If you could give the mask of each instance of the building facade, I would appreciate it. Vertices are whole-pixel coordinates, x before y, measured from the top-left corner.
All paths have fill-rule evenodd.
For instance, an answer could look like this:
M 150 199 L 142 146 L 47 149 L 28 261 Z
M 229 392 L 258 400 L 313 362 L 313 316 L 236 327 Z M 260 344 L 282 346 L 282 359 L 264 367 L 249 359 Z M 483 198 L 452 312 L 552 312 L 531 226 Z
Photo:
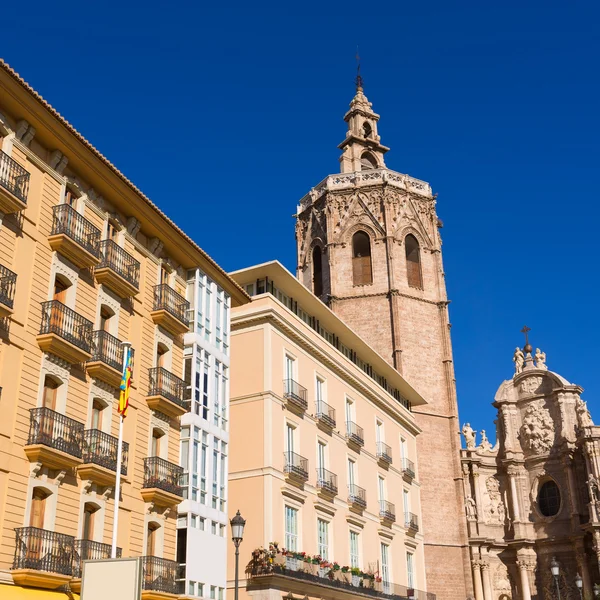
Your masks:
M 436 213 L 436 201 L 429 184 L 386 168 L 384 157 L 388 150 L 381 142 L 378 132 L 378 116 L 365 96 L 359 78 L 356 93 L 344 118 L 348 125 L 346 137 L 339 147 L 342 151 L 340 173 L 328 176 L 301 199 L 297 212 L 297 277 L 411 383 L 427 401 L 427 405 L 415 408 L 414 414 L 422 434 L 417 437 L 422 503 L 427 579 L 430 590 L 445 598 L 463 600 L 472 592 L 466 526 L 457 516 L 464 512 L 459 452 L 459 427 L 445 284 L 439 231 L 441 224 Z
M 22 597 L 23 586 L 43 591 L 58 588 L 78 592 L 83 560 L 109 557 L 115 502 L 117 410 L 123 358 L 122 340 L 131 342 L 134 353 L 133 379 L 129 409 L 124 424 L 124 455 L 119 513 L 118 550 L 121 556 L 142 556 L 144 598 L 166 598 L 180 590 L 176 564 L 177 507 L 182 501 L 180 454 L 180 419 L 189 409 L 184 372 L 184 335 L 188 330 L 187 273 L 200 269 L 237 301 L 244 302 L 248 297 L 208 256 L 6 64 L 0 62 L 0 408 L 0 597 Z
M 534 361 L 531 346 L 515 352 L 516 372 L 512 378 L 503 382 L 497 391 L 493 404 L 498 409 L 496 445 L 492 446 L 483 430 L 481 442 L 477 445 L 476 434 L 468 423 L 463 426 L 467 447 L 461 451 L 464 476 L 464 490 L 474 586 L 476 600 L 551 599 L 575 600 L 581 598 L 575 579 L 580 576 L 582 597 L 589 600 L 594 597 L 593 585 L 600 582 L 598 566 L 600 558 L 600 427 L 594 425 L 585 402 L 581 398 L 582 388 L 548 369 L 545 354 L 537 350 Z M 559 566 L 558 580 L 551 573 L 553 558 Z
M 425 406 L 423 398 L 384 360 L 279 263 L 273 262 L 235 272 L 232 276 L 253 298 L 252 303 L 233 309 L 231 323 L 232 369 L 231 390 L 230 515 L 238 509 L 247 521 L 240 561 L 242 595 L 247 597 L 335 599 L 368 596 L 429 598 L 421 526 L 421 499 L 420 472 L 415 466 L 419 430 L 412 408 Z M 233 546 L 229 544 L 228 582 L 233 588 L 234 574 Z

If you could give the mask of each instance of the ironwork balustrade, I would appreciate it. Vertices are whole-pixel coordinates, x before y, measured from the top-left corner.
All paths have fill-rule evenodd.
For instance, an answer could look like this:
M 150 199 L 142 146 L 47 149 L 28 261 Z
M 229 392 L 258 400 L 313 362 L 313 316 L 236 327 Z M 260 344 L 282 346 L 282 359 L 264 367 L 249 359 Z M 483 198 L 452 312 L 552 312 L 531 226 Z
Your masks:
M 42 318 L 40 334 L 48 334 L 53 333 L 82 350 L 89 353 L 91 349 L 93 326 L 92 322 L 86 319 L 73 310 L 56 300 L 42 302 Z
M 158 457 L 148 457 L 144 459 L 144 479 L 143 488 L 157 488 L 172 494 L 183 497 L 183 489 L 181 485 L 182 475 L 184 471 L 182 467 Z
M 292 451 L 286 451 L 284 454 L 285 463 L 283 472 L 295 475 L 300 478 L 307 480 L 308 478 L 308 459 Z
M 418 531 L 419 527 L 418 516 L 410 512 L 405 512 L 405 527 L 409 529 L 414 531 Z
M 100 256 L 100 239 L 101 233 L 99 229 L 81 215 L 70 204 L 61 204 L 53 207 L 53 220 L 52 224 L 51 235 L 63 234 L 74 241 L 88 252 L 97 258 Z
M 178 577 L 178 562 L 162 558 L 151 556 L 141 556 L 142 564 L 142 589 L 172 594 L 180 594 L 184 593 L 182 582 Z
M 30 173 L 18 163 L 4 152 L 0 150 L 0 186 L 7 190 L 24 203 L 27 203 L 28 193 L 29 189 Z
M 348 502 L 364 508 L 366 507 L 366 490 L 363 488 L 355 484 L 348 484 Z
M 82 456 L 84 464 L 96 464 L 112 471 L 117 472 L 117 464 L 118 438 L 97 429 L 89 429 L 84 431 Z M 129 444 L 123 441 L 122 451 L 121 474 L 127 476 Z
M 394 521 L 396 520 L 395 511 L 395 505 L 388 501 L 384 500 L 380 500 L 380 517 L 385 520 Z
M 346 421 L 346 439 L 358 445 L 363 446 L 364 444 L 364 432 L 363 428 L 359 426 L 355 423 L 351 421 Z
M 74 547 L 74 537 L 34 527 L 15 528 L 16 538 L 15 550 L 12 569 L 29 569 L 67 575 L 72 575 L 73 569 Z
M 121 340 L 103 330 L 93 331 L 91 348 L 92 356 L 88 362 L 99 361 L 119 371 L 123 370 L 123 353 L 124 349 Z M 135 351 L 131 348 L 132 360 Z
M 390 446 L 385 443 L 380 441 L 381 442 L 377 442 L 377 458 L 388 463 L 392 463 L 392 450 Z
M 81 578 L 83 569 L 83 560 L 98 560 L 111 558 L 111 552 L 112 548 L 110 544 L 102 543 L 90 540 L 82 539 L 77 539 L 74 543 L 73 578 Z M 117 558 L 122 558 L 122 549 L 117 546 L 116 551 Z
M 140 264 L 137 260 L 112 240 L 104 240 L 100 242 L 100 262 L 96 268 L 98 269 L 105 268 L 109 268 L 135 287 L 139 289 Z
M 337 494 L 338 491 L 337 476 L 336 474 L 326 469 L 322 468 L 317 468 L 317 488 L 330 493 L 331 494 Z
M 403 472 L 411 478 L 415 478 L 415 466 L 414 462 L 407 458 L 403 458 Z
M 284 397 L 303 410 L 306 410 L 308 406 L 307 399 L 307 389 L 292 379 L 285 379 L 283 383 L 284 385 Z
M 187 409 L 189 402 L 185 400 L 185 389 L 186 385 L 184 381 L 162 367 L 149 368 L 149 389 L 148 396 L 161 396 Z
M 40 444 L 66 453 L 77 458 L 82 458 L 84 431 L 84 424 L 45 407 L 30 408 L 30 424 L 27 445 L 33 445 Z
M 334 408 L 329 405 L 325 402 L 321 400 L 316 402 L 316 409 L 317 419 L 328 426 L 332 428 L 336 426 L 336 413 Z
M 154 287 L 154 301 L 153 310 L 165 310 L 188 327 L 189 323 L 187 313 L 190 308 L 190 303 L 167 284 L 161 284 Z
M 17 274 L 0 264 L 0 303 L 10 309 L 14 308 L 14 298 L 16 287 Z

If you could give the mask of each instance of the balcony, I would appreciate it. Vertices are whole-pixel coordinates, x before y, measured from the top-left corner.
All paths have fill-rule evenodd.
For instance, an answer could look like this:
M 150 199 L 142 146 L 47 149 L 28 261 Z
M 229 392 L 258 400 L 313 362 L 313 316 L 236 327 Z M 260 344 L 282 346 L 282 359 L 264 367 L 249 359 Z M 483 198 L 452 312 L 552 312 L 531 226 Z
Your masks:
M 327 499 L 332 499 L 336 496 L 338 492 L 337 475 L 329 470 L 321 468 L 317 470 L 317 488 L 319 495 Z
M 50 247 L 64 256 L 79 268 L 87 268 L 97 265 L 100 259 L 99 243 L 100 239 L 100 230 L 87 220 L 71 206 L 67 204 L 61 204 L 53 207 L 53 217 L 51 233 L 48 239 Z
M 144 480 L 141 494 L 145 502 L 151 502 L 158 506 L 173 507 L 180 503 L 183 499 L 183 490 L 181 483 L 183 472 L 183 468 L 178 465 L 169 462 L 159 457 L 149 457 L 144 459 Z
M 366 499 L 366 490 L 362 488 L 355 484 L 348 484 L 348 501 L 350 508 L 356 512 L 361 512 L 365 509 L 367 504 Z
M 123 367 L 123 348 L 121 340 L 102 330 L 93 331 L 91 347 L 91 357 L 85 366 L 89 375 L 105 382 L 114 387 L 118 387 L 121 383 Z
M 142 600 L 163 600 L 170 595 L 174 595 L 183 594 L 182 583 L 179 579 L 178 574 L 178 563 L 174 561 L 152 556 L 142 556 L 142 592 L 141 596 Z
M 318 423 L 326 428 L 330 430 L 336 427 L 336 416 L 335 409 L 323 401 L 316 401 L 316 415 Z
M 40 463 L 52 469 L 67 470 L 81 464 L 84 433 L 84 424 L 48 408 L 41 407 L 30 409 L 30 422 L 28 439 L 24 451 L 31 463 Z
M 286 379 L 283 381 L 284 391 L 284 397 L 287 402 L 287 407 L 291 410 L 300 414 L 304 413 L 308 407 L 307 398 L 307 389 L 292 379 Z
M 0 149 L 0 212 L 6 214 L 10 214 L 22 211 L 26 208 L 29 186 L 30 174 L 20 165 Z
M 91 322 L 60 302 L 55 300 L 42 303 L 42 319 L 40 332 L 36 339 L 40 348 L 44 351 L 54 354 L 72 364 L 85 362 L 91 358 L 91 349 L 93 325 Z
M 111 545 L 90 540 L 78 539 L 74 543 L 73 579 L 81 579 L 83 568 L 83 561 L 88 560 L 99 560 L 111 558 Z M 70 586 L 73 591 L 80 593 L 81 581 L 71 581 Z M 122 549 L 117 547 L 116 550 L 117 558 L 122 558 Z
M 103 486 L 113 486 L 116 480 L 117 464 L 118 438 L 96 429 L 89 429 L 84 431 L 82 457 L 83 463 L 78 468 L 78 473 L 81 479 L 91 481 Z M 121 469 L 121 475 L 127 476 L 129 443 L 123 441 Z
M 395 510 L 395 505 L 392 503 L 385 500 L 380 500 L 380 506 L 379 515 L 381 520 L 383 524 L 390 525 L 396 521 Z
M 414 479 L 415 475 L 415 467 L 414 462 L 406 458 L 403 458 L 403 466 L 402 471 L 404 476 L 410 480 Z
M 308 459 L 297 454 L 291 451 L 286 451 L 284 454 L 284 472 L 286 475 L 286 480 L 300 485 L 304 483 L 308 480 Z
M 139 291 L 140 263 L 112 240 L 104 240 L 100 242 L 100 261 L 95 270 L 95 277 L 97 282 L 106 286 L 122 298 L 127 298 L 136 295 Z
M 185 400 L 185 382 L 162 367 L 149 368 L 149 390 L 146 400 L 148 406 L 152 409 L 163 413 L 171 417 L 176 418 L 188 412 L 189 408 L 189 401 Z
M 409 533 L 415 533 L 419 531 L 419 527 L 418 516 L 409 512 L 405 512 L 405 528 L 409 530 Z
M 364 444 L 364 432 L 363 428 L 359 426 L 355 423 L 351 421 L 346 421 L 346 439 L 348 444 L 355 447 L 355 448 L 360 449 Z
M 377 443 L 377 450 L 376 455 L 379 462 L 381 464 L 384 466 L 389 466 L 392 462 L 392 450 L 390 446 L 381 441 Z
M 154 287 L 154 298 L 153 311 L 149 314 L 155 323 L 175 335 L 185 333 L 189 328 L 189 322 L 187 317 L 187 313 L 190 307 L 189 302 L 168 285 L 162 284 Z
M 13 313 L 14 303 L 14 298 L 16 286 L 17 275 L 5 267 L 0 264 L 0 318 L 8 316 Z
M 74 552 L 74 537 L 33 527 L 15 528 L 16 538 L 14 557 L 12 568 L 12 577 L 16 585 L 53 589 L 57 588 L 69 582 L 72 576 Z

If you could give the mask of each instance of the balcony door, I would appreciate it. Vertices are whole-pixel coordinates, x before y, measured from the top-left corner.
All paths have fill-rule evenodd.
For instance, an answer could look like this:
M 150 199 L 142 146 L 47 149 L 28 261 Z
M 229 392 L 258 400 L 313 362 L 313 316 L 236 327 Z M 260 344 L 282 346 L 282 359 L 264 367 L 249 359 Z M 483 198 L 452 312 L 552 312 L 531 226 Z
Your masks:
M 29 526 L 38 529 L 44 529 L 44 522 L 46 502 L 48 495 L 45 491 L 40 488 L 34 488 L 32 495 L 30 513 Z M 35 561 L 42 558 L 43 545 L 43 537 L 39 535 L 30 535 L 28 541 L 26 551 L 26 556 L 28 561 Z
M 42 396 L 42 407 L 54 411 L 56 410 L 56 405 L 57 393 L 60 383 L 47 375 L 44 380 L 44 384 Z M 44 412 L 41 416 L 41 421 L 38 425 L 39 429 L 39 441 L 42 443 L 48 443 L 52 441 L 54 437 L 55 421 L 53 413 Z
M 93 540 L 94 536 L 95 514 L 97 511 L 97 507 L 90 503 L 86 503 L 84 506 L 82 536 L 82 540 Z
M 154 429 L 152 433 L 151 448 L 151 457 L 159 457 L 161 453 L 161 439 L 164 435 L 158 430 Z
M 157 549 L 157 541 L 159 525 L 155 523 L 149 523 L 147 529 L 146 554 L 146 556 L 155 556 Z
M 50 317 L 50 321 L 51 331 L 60 332 L 69 324 L 66 321 L 66 315 L 64 311 L 57 307 L 53 307 Z M 54 283 L 53 300 L 66 305 L 67 301 L 67 291 L 70 286 L 69 282 L 57 276 Z

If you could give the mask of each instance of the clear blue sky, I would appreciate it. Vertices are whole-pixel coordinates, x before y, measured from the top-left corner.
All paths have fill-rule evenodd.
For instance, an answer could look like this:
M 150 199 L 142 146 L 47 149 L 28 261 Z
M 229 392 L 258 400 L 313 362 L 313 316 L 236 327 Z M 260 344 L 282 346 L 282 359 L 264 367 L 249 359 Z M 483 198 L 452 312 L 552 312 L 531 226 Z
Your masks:
M 596 374 L 598 339 L 598 194 L 600 121 L 599 114 L 600 4 L 589 2 L 445 2 L 231 2 L 188 3 L 103 2 L 26 3 L 21 14 L 14 8 L 2 35 L 2 56 L 31 84 L 220 263 L 228 271 L 275 258 L 295 270 L 294 214 L 297 200 L 326 175 L 338 171 L 338 144 L 346 134 L 342 117 L 353 94 L 355 45 L 360 44 L 366 93 L 381 117 L 380 130 L 390 168 L 430 182 L 438 197 L 438 212 L 444 222 L 443 239 L 461 420 L 492 433 L 495 411 L 490 404 L 501 381 L 512 374 L 511 352 L 522 343 L 521 326 L 530 325 L 532 343 L 547 351 L 549 367 L 584 387 L 593 416 L 600 422 L 600 380 Z

